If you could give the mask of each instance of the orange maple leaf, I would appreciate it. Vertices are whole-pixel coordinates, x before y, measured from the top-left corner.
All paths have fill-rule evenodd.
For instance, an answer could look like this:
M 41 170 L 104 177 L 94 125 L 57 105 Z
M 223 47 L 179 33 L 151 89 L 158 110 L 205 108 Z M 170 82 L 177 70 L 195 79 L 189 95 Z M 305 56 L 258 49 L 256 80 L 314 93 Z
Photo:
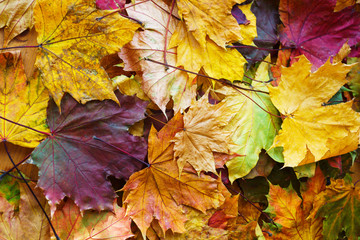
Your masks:
M 132 175 L 124 187 L 124 203 L 126 210 L 126 214 L 132 218 L 141 231 L 145 240 L 146 232 L 154 218 L 157 219 L 163 232 L 170 229 L 174 232 L 185 232 L 184 223 L 187 219 L 182 210 L 182 205 L 187 205 L 204 212 L 208 209 L 215 208 L 221 205 L 224 201 L 224 197 L 219 188 L 222 182 L 206 175 L 202 175 L 198 176 L 194 170 L 190 167 L 185 167 L 180 176 L 178 167 L 173 158 L 174 153 L 173 149 L 174 145 L 171 141 L 176 133 L 183 128 L 182 116 L 178 113 L 159 132 L 152 128 L 149 137 L 149 149 L 148 151 L 149 167 Z

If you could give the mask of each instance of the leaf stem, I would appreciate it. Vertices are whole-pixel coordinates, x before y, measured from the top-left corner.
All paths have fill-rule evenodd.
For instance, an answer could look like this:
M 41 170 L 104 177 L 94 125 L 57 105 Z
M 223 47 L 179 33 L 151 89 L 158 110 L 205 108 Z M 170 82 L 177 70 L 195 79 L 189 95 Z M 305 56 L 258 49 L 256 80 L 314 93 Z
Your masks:
M 269 93 L 264 91 L 258 90 L 245 88 L 235 85 L 231 84 L 233 83 L 228 82 L 228 80 L 224 79 L 219 79 L 204 75 L 205 74 L 202 74 L 194 72 L 184 69 L 170 65 L 162 63 L 163 62 L 156 61 L 145 57 L 144 60 L 153 62 L 161 65 L 165 65 L 172 68 L 182 71 L 197 75 L 198 76 L 204 77 L 224 84 L 227 85 L 243 90 L 255 92 L 259 92 L 262 93 L 267 94 Z
M 31 48 L 37 48 L 41 46 L 39 45 L 31 45 L 29 46 L 16 46 L 10 47 L 0 48 L 0 50 L 5 50 L 16 49 Z
M 260 50 L 269 51 L 281 51 L 289 49 L 294 49 L 290 47 L 286 47 L 279 49 L 263 48 L 255 46 L 249 45 L 226 45 L 226 48 L 252 48 Z
M 53 225 L 52 224 L 50 219 L 45 210 L 41 204 L 39 200 L 33 191 L 23 175 L 14 162 L 9 152 L 6 144 L 6 140 L 3 140 L 4 145 L 5 149 L 6 152 L 10 160 L 20 176 L 27 186 L 33 196 L 44 214 L 47 219 L 48 222 L 57 240 L 61 240 L 57 234 Z
M 150 167 L 150 164 L 145 162 L 141 160 L 129 153 L 119 148 L 118 147 L 106 142 L 106 141 L 103 140 L 95 136 L 93 136 L 93 139 L 97 140 L 104 143 L 105 144 L 123 153 L 124 153 L 129 156 L 141 163 L 147 165 L 145 166 Z
M 49 136 L 51 136 L 51 134 L 47 132 L 40 131 L 38 130 L 27 126 L 13 121 L 8 119 L 1 116 L 0 115 L 0 119 L 2 119 L 9 122 L 22 127 L 26 128 L 39 133 Z

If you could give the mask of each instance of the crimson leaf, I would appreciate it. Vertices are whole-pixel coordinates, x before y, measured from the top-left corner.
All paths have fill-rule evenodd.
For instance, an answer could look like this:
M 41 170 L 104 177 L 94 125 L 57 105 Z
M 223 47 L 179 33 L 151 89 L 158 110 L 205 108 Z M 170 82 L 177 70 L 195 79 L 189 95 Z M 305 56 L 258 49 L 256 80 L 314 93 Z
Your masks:
M 280 33 L 280 42 L 286 47 L 291 47 L 296 49 L 292 54 L 291 58 L 303 54 L 317 67 L 325 63 L 330 56 L 335 56 L 346 40 L 351 47 L 360 41 L 360 13 L 356 12 L 354 8 L 346 8 L 339 12 L 334 12 L 336 0 L 320 0 L 316 1 L 310 0 L 297 1 L 289 0 L 281 0 L 279 8 L 280 10 L 280 18 L 285 26 Z

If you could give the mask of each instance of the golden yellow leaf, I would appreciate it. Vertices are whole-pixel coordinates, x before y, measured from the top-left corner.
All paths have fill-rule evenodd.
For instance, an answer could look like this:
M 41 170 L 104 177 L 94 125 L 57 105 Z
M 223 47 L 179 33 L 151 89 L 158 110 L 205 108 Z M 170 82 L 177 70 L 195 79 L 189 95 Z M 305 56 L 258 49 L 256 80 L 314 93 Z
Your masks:
M 334 156 L 341 155 L 356 149 L 359 141 L 360 115 L 351 109 L 352 102 L 348 102 L 334 105 L 325 105 L 330 99 L 347 81 L 345 78 L 352 66 L 339 63 L 331 64 L 329 60 L 315 72 L 311 74 L 311 63 L 307 60 L 305 56 L 300 56 L 299 61 L 288 68 L 281 68 L 281 81 L 278 87 L 269 87 L 271 100 L 277 108 L 285 117 L 282 127 L 274 141 L 273 147 L 280 146 L 284 148 L 283 155 L 284 153 L 285 166 L 289 166 L 293 167 L 317 161 Z
M 35 26 L 38 36 L 37 40 L 40 45 L 39 52 L 36 60 L 36 64 L 40 69 L 43 75 L 43 80 L 45 85 L 51 93 L 58 106 L 65 91 L 68 92 L 78 101 L 82 103 L 96 99 L 111 99 L 117 102 L 117 99 L 114 94 L 112 85 L 105 71 L 101 68 L 100 63 L 101 58 L 109 54 L 118 52 L 123 45 L 130 41 L 139 25 L 117 14 L 110 14 L 112 11 L 96 10 L 94 2 L 87 0 L 80 0 L 76 1 L 68 0 L 51 1 L 45 0 L 37 0 L 34 10 Z
M 204 96 L 191 106 L 189 110 L 184 117 L 184 126 L 183 130 L 177 133 L 173 141 L 175 144 L 174 149 L 175 155 L 173 156 L 177 159 L 177 163 L 181 172 L 186 162 L 190 163 L 198 173 L 205 171 L 216 173 L 213 152 L 224 153 L 229 153 L 229 148 L 228 144 L 230 140 L 230 132 L 223 130 L 224 121 L 222 123 L 219 119 L 225 117 L 222 115 L 232 114 L 222 110 L 223 104 L 211 105 L 208 101 L 207 92 Z
M 50 132 L 46 123 L 46 110 L 49 97 L 48 92 L 43 85 L 38 73 L 36 71 L 35 76 L 28 81 L 25 74 L 24 67 L 18 52 L 15 56 L 11 53 L 2 53 L 0 57 L 0 108 L 1 116 L 15 122 L 35 129 L 42 132 Z M 34 148 L 46 137 L 46 135 L 20 126 L 1 119 L 0 122 L 1 126 L 0 131 L 0 135 L 1 139 L 23 147 Z
M 4 28 L 4 40 L 3 45 L 5 48 L 12 39 L 26 30 L 32 28 L 33 24 L 33 8 L 35 1 L 33 0 L 4 0 L 0 2 L 0 28 Z
M 257 38 L 256 18 L 256 17 L 251 11 L 251 9 L 252 3 L 250 4 L 238 5 L 237 7 L 241 10 L 246 17 L 246 18 L 249 22 L 248 24 L 242 25 L 241 24 L 241 29 L 240 31 L 243 38 L 243 39 L 241 42 L 241 43 L 247 45 L 251 45 L 253 42 L 253 40 L 256 36 Z
M 336 1 L 336 5 L 334 11 L 334 12 L 338 12 L 342 10 L 347 7 L 355 5 L 355 2 L 357 1 L 353 0 L 338 0 Z
M 170 42 L 169 47 L 177 47 L 177 59 L 176 66 L 184 66 L 184 69 L 195 72 L 199 72 L 202 66 L 208 76 L 216 78 L 224 78 L 233 81 L 242 79 L 244 71 L 243 67 L 246 61 L 242 55 L 236 49 L 225 49 L 217 45 L 217 44 L 207 36 L 203 46 L 196 40 L 191 31 L 188 31 L 184 22 L 179 22 L 174 33 L 173 34 Z M 194 74 L 189 74 L 192 79 L 196 77 Z
M 223 49 L 227 43 L 244 40 L 242 39 L 240 27 L 235 18 L 232 16 L 231 11 L 232 7 L 237 3 L 241 3 L 245 0 L 228 0 L 212 2 L 210 4 L 208 0 L 178 0 L 177 3 L 179 15 L 184 19 L 188 29 L 203 48 L 205 45 L 207 36 Z
M 141 78 L 138 76 L 134 76 L 128 77 L 124 75 L 120 75 L 122 76 L 117 76 L 112 79 L 115 90 L 119 89 L 122 94 L 128 95 L 130 96 L 135 95 L 139 98 L 143 100 L 148 101 L 149 99 L 141 88 Z
M 153 127 L 150 131 L 148 157 L 150 166 L 132 175 L 124 187 L 124 205 L 126 209 L 126 214 L 131 217 L 141 231 L 144 239 L 148 228 L 153 220 L 157 219 L 164 234 L 169 228 L 174 232 L 185 232 L 184 224 L 187 218 L 182 209 L 183 205 L 190 206 L 204 213 L 209 209 L 219 207 L 224 201 L 224 197 L 220 188 L 222 184 L 220 179 L 215 179 L 202 173 L 199 177 L 191 167 L 185 167 L 180 177 L 178 166 L 173 159 L 174 152 L 173 149 L 174 144 L 171 142 L 176 132 L 183 128 L 182 114 L 177 113 L 158 133 Z

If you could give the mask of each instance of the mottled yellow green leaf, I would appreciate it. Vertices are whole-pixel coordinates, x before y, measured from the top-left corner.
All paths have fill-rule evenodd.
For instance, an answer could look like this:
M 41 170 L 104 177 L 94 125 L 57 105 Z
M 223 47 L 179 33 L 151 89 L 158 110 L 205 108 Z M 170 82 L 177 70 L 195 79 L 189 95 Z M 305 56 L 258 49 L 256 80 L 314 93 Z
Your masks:
M 2 53 L 0 57 L 0 108 L 1 116 L 15 122 L 35 129 L 44 132 L 50 132 L 46 123 L 46 110 L 49 97 L 48 92 L 43 85 L 38 73 L 36 72 L 34 77 L 28 80 L 25 74 L 24 67 L 19 54 L 14 55 L 10 53 Z M 1 139 L 23 147 L 34 148 L 46 137 L 46 135 L 20 126 L 1 119 L 0 122 L 0 135 Z
M 329 60 L 315 72 L 311 74 L 311 63 L 302 55 L 297 62 L 290 67 L 281 69 L 281 81 L 278 87 L 269 87 L 271 100 L 279 111 L 283 114 L 285 118 L 282 127 L 274 141 L 273 146 L 282 146 L 284 149 L 285 166 L 297 166 L 321 160 L 326 158 L 343 154 L 356 149 L 359 141 L 360 115 L 351 109 L 352 102 L 348 102 L 334 105 L 325 105 L 329 100 L 347 81 L 345 78 L 352 66 L 339 63 L 331 64 Z
M 43 75 L 43 80 L 45 85 L 51 93 L 56 103 L 59 105 L 64 92 L 68 92 L 78 101 L 82 103 L 96 99 L 111 99 L 117 102 L 117 98 L 114 96 L 112 85 L 105 71 L 101 68 L 100 63 L 101 58 L 109 54 L 115 53 L 119 51 L 123 45 L 130 41 L 139 25 L 117 14 L 106 15 L 112 11 L 96 10 L 94 1 L 84 0 L 79 0 L 75 1 L 69 0 L 50 1 L 46 0 L 37 0 L 34 10 L 35 26 L 38 36 L 37 41 L 41 46 L 36 60 L 36 64 L 40 69 Z
M 277 117 L 278 112 L 271 102 L 268 94 L 264 93 L 239 90 L 229 87 L 224 87 L 216 91 L 225 95 L 223 102 L 224 106 L 224 111 L 233 113 L 224 130 L 231 132 L 231 138 L 234 144 L 231 144 L 230 150 L 240 155 L 232 159 L 226 163 L 229 173 L 229 178 L 231 182 L 246 175 L 256 166 L 260 152 L 264 149 L 271 157 L 277 161 L 282 162 L 283 160 L 280 149 L 273 149 L 269 150 L 280 127 L 281 123 L 281 119 Z M 269 80 L 268 71 L 269 67 L 268 63 L 263 62 L 259 66 L 255 75 L 255 79 L 265 82 Z M 252 89 L 268 92 L 266 84 L 253 81 L 252 85 Z M 249 85 L 242 84 L 240 87 L 249 88 Z

